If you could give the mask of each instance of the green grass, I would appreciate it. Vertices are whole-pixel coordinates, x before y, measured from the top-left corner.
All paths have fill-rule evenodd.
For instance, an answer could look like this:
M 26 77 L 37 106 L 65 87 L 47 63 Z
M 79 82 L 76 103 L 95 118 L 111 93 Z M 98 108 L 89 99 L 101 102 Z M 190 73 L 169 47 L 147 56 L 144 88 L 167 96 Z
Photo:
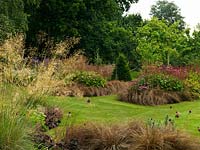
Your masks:
M 194 135 L 199 135 L 200 137 L 200 132 L 198 132 L 197 128 L 200 127 L 200 120 L 199 122 L 200 114 L 200 101 L 189 102 L 185 102 L 177 104 L 169 105 L 157 106 L 145 106 L 130 104 L 118 101 L 116 96 L 105 96 L 103 97 L 96 97 L 90 98 L 92 103 L 88 104 L 86 101 L 86 98 L 59 97 L 49 97 L 48 102 L 50 105 L 60 107 L 64 112 L 64 118 L 66 118 L 68 112 L 72 112 L 71 120 L 75 123 L 81 123 L 90 121 L 94 122 L 112 123 L 116 123 L 125 122 L 133 120 L 141 120 L 146 121 L 151 118 L 158 121 L 163 121 L 168 114 L 170 118 L 175 121 L 175 124 L 177 128 L 193 134 Z M 180 118 L 175 118 L 176 111 L 181 112 Z M 193 113 L 189 114 L 188 110 L 189 112 L 190 109 Z M 64 123 L 68 119 L 63 119 L 65 120 Z M 172 107 L 170 110 L 171 105 Z

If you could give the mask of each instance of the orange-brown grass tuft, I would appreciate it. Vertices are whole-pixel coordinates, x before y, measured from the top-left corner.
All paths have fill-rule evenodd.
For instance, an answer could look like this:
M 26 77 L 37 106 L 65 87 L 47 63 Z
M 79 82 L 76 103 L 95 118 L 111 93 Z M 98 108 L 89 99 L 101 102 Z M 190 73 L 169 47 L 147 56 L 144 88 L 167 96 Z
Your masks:
M 178 92 L 166 91 L 159 89 L 154 89 L 142 90 L 142 91 L 132 88 L 127 91 L 123 93 L 119 94 L 119 98 L 122 102 L 123 101 L 136 104 L 145 105 L 158 105 L 169 104 L 178 103 L 182 101 L 187 101 L 195 99 L 193 95 L 190 94 L 192 93 L 186 92 Z
M 76 83 L 74 83 L 64 86 L 60 86 L 55 88 L 53 93 L 52 94 L 56 96 L 69 96 L 74 97 L 72 96 L 82 97 L 83 95 L 83 91 L 81 91 L 79 87 L 79 86 L 81 86 Z
M 76 139 L 78 143 L 78 147 L 84 150 L 110 150 L 114 150 L 114 149 L 118 150 L 127 149 L 131 146 L 132 136 L 131 132 L 129 132 L 128 126 L 120 126 L 116 125 L 112 126 L 107 126 L 92 124 L 88 123 L 81 126 L 77 126 L 69 128 L 67 128 L 66 133 L 65 140 L 64 140 L 66 145 L 70 145 L 70 141 Z
M 65 137 L 61 143 L 57 144 L 57 148 L 61 147 L 64 149 L 69 149 L 73 148 L 85 150 L 200 150 L 200 143 L 195 139 L 181 132 L 174 129 L 171 125 L 165 126 L 154 126 L 146 125 L 140 122 L 130 122 L 132 123 L 121 125 L 117 125 L 107 126 L 92 124 L 88 123 L 83 125 L 68 127 L 66 130 Z
M 60 71 L 62 72 L 61 74 L 65 75 L 72 72 L 77 71 L 83 71 L 94 72 L 100 75 L 105 78 L 110 78 L 112 74 L 114 66 L 112 65 L 97 65 L 89 64 L 87 58 L 79 53 L 77 53 L 72 56 L 66 59 L 62 59 L 62 62 L 63 64 L 60 69 L 59 67 L 59 73 Z
M 111 78 L 114 67 L 114 65 L 94 65 L 90 64 L 90 65 L 86 63 L 85 63 L 84 67 L 82 64 L 82 68 L 80 67 L 78 67 L 79 70 L 86 71 L 90 71 L 95 72 L 99 74 L 105 78 Z
M 133 144 L 131 150 L 133 149 L 134 150 L 199 150 L 200 148 L 199 142 L 186 134 L 176 130 L 172 128 L 172 126 L 159 127 L 157 126 L 149 126 L 142 124 L 139 131 L 133 131 L 133 138 L 134 136 Z
M 132 83 L 130 82 L 126 82 L 115 80 L 111 81 L 110 81 L 104 86 L 106 87 L 92 87 L 80 86 L 81 91 L 83 91 L 83 95 L 86 96 L 99 96 L 112 95 L 121 93 L 127 91 L 129 87 L 130 87 Z

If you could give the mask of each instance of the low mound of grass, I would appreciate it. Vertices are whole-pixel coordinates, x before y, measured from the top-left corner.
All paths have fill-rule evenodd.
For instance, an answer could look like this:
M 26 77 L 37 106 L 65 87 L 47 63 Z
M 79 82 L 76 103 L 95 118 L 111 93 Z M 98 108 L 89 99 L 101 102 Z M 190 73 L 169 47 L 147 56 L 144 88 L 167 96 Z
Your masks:
M 141 90 L 137 90 L 132 88 L 127 91 L 119 95 L 119 99 L 122 101 L 132 103 L 143 105 L 161 105 L 168 104 L 179 103 L 185 101 L 189 101 L 195 99 L 195 96 L 191 95 L 193 94 L 189 92 L 184 91 L 186 92 L 179 91 L 179 92 L 170 91 L 166 91 L 159 89 L 153 89 Z

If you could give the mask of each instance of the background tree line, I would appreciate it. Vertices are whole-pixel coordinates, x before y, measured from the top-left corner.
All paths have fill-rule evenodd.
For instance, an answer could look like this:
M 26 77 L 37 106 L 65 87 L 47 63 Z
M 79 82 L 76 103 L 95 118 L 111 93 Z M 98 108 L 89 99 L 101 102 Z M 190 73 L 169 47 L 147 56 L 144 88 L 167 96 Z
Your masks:
M 190 30 L 186 28 L 185 23 L 178 7 L 174 3 L 166 1 L 159 1 L 154 5 L 152 6 L 151 13 L 152 19 L 148 20 L 143 20 L 139 14 L 123 15 L 126 10 L 127 12 L 132 4 L 137 2 L 137 0 L 73 0 L 69 1 L 61 0 L 5 0 L 0 2 L 0 40 L 1 42 L 13 35 L 20 33 L 25 33 L 26 55 L 40 59 L 47 57 L 51 57 L 50 46 L 71 37 L 80 37 L 80 43 L 76 47 L 71 49 L 70 53 L 74 53 L 76 49 L 82 49 L 91 63 L 101 64 L 100 63 L 106 64 L 115 63 L 117 57 L 122 53 L 128 59 L 130 67 L 133 69 L 139 69 L 143 63 L 153 63 L 177 65 L 199 64 L 200 31 L 197 29 L 191 36 Z M 36 47 L 37 51 L 33 52 L 29 47 Z

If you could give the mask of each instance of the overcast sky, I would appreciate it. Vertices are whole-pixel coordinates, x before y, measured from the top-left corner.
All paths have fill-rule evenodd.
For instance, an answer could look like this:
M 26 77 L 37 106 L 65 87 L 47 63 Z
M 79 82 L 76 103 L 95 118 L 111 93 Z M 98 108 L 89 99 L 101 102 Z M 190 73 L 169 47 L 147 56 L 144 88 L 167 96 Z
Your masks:
M 174 0 L 173 1 L 181 10 L 181 15 L 186 18 L 183 20 L 186 22 L 189 27 L 193 29 L 197 24 L 198 23 L 200 23 L 200 0 Z M 138 0 L 140 1 L 136 4 L 133 4 L 130 9 L 129 12 L 130 13 L 140 13 L 144 19 L 149 18 L 150 18 L 149 14 L 150 12 L 151 6 L 156 3 L 157 0 Z M 173 0 L 169 0 L 167 0 L 170 2 Z

